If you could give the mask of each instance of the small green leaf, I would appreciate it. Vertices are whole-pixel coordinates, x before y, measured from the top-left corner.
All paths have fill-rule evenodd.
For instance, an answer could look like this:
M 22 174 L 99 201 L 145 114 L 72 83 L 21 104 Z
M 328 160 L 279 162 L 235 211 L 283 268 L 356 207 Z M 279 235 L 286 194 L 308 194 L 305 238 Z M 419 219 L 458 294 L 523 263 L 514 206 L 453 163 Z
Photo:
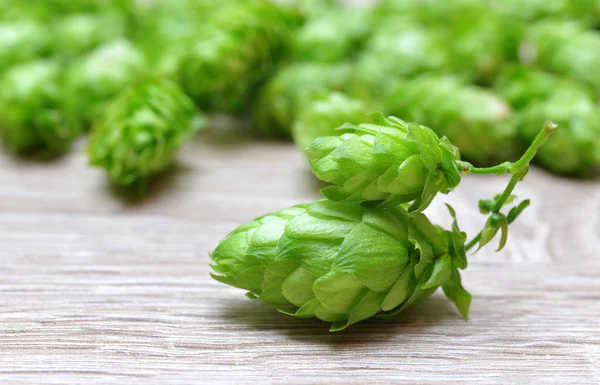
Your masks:
M 495 251 L 499 251 L 502 250 L 505 246 L 507 241 L 508 235 L 508 221 L 506 217 L 502 215 L 500 223 L 501 234 L 501 238 L 498 249 Z
M 471 294 L 464 289 L 462 285 L 459 271 L 455 268 L 450 278 L 442 287 L 445 295 L 449 299 L 453 302 L 465 320 L 467 320 L 469 311 L 470 305 L 472 298 Z
M 493 214 L 488 220 L 482 232 L 482 235 L 479 244 L 478 250 L 490 242 L 495 236 L 499 230 L 501 225 L 500 220 L 501 214 Z
M 456 221 L 456 212 L 454 208 L 449 204 L 446 203 L 445 205 L 447 208 L 452 218 Z
M 508 223 L 512 223 L 530 204 L 531 200 L 525 200 L 521 202 L 517 205 L 518 206 L 512 208 L 510 211 L 508 215 Z

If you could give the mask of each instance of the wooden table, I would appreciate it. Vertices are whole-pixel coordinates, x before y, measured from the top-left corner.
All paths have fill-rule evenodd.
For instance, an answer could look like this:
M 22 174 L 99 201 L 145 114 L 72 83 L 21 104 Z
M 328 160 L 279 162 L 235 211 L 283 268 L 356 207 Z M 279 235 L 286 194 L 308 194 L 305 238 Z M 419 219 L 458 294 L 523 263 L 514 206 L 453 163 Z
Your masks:
M 496 255 L 491 247 L 471 257 L 463 282 L 474 296 L 470 321 L 464 322 L 441 292 L 393 321 L 366 321 L 340 333 L 329 333 L 325 324 L 315 320 L 296 320 L 243 296 L 243 292 L 210 279 L 208 252 L 233 228 L 266 212 L 318 198 L 318 185 L 299 152 L 289 143 L 267 142 L 249 138 L 243 131 L 226 129 L 202 134 L 183 150 L 177 168 L 154 183 L 148 197 L 138 202 L 109 187 L 102 170 L 88 168 L 82 142 L 67 156 L 53 162 L 24 161 L 0 154 L 0 383 L 182 383 L 340 384 L 359 383 L 556 383 L 599 384 L 600 380 L 600 183 L 557 178 L 535 169 L 517 189 L 519 196 L 532 198 L 533 204 L 513 227 L 507 248 Z M 441 202 L 453 202 L 465 230 L 475 232 L 485 220 L 476 210 L 477 198 L 489 198 L 502 189 L 506 178 L 468 176 L 454 194 L 440 197 L 428 212 L 435 221 L 450 222 Z

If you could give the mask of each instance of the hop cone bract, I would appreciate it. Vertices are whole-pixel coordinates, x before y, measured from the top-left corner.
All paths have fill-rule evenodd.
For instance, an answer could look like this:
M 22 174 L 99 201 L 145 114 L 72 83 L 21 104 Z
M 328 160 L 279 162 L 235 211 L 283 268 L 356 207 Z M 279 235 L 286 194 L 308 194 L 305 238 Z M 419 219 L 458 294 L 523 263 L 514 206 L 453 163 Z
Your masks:
M 337 203 L 329 201 L 321 201 L 310 204 L 300 205 L 261 217 L 235 230 L 219 244 L 211 255 L 216 273 L 213 277 L 219 281 L 247 290 L 250 298 L 258 299 L 278 307 L 282 312 L 301 318 L 315 317 L 333 324 L 330 330 L 335 331 L 376 315 L 391 317 L 430 295 L 441 285 L 466 319 L 471 297 L 461 286 L 458 269 L 467 267 L 464 249 L 464 235 L 456 227 L 452 233 L 433 226 L 424 215 L 411 216 L 400 207 L 369 210 L 356 203 Z
M 88 150 L 91 164 L 105 168 L 113 182 L 120 185 L 133 185 L 142 186 L 151 178 L 170 166 L 177 152 L 186 139 L 197 129 L 194 104 L 176 84 L 166 80 L 145 80 L 126 90 L 110 104 L 104 117 L 94 127 Z
M 332 201 L 365 201 L 390 206 L 413 201 L 410 211 L 420 211 L 427 207 L 438 192 L 447 193 L 456 187 L 461 179 L 455 162 L 459 157 L 457 149 L 445 138 L 440 139 L 432 130 L 424 126 L 406 122 L 394 117 L 385 118 L 381 115 L 375 115 L 374 124 L 363 124 L 356 126 L 348 124 L 341 127 L 352 132 L 336 136 L 323 137 L 316 139 L 306 152 L 314 173 L 319 179 L 335 184 L 322 190 L 323 195 Z

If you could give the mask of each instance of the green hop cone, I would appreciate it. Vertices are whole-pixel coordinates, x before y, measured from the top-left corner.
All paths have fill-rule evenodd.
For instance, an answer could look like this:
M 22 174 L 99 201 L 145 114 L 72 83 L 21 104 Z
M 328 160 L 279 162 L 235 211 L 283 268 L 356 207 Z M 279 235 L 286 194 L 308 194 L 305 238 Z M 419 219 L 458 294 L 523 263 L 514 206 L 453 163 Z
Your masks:
M 341 129 L 350 131 L 341 135 L 317 138 L 307 150 L 307 156 L 314 173 L 320 179 L 333 184 L 320 192 L 331 201 L 357 201 L 368 207 L 389 207 L 401 204 L 410 204 L 407 210 L 411 213 L 418 213 L 427 208 L 438 193 L 447 193 L 453 190 L 461 181 L 459 170 L 465 173 L 488 174 L 512 174 L 518 176 L 524 176 L 533 157 L 539 148 L 555 130 L 555 124 L 549 124 L 533 138 L 524 154 L 514 163 L 504 162 L 496 166 L 485 168 L 478 168 L 460 159 L 458 150 L 446 137 L 440 138 L 430 128 L 414 123 L 408 123 L 395 117 L 386 118 L 380 114 L 374 114 L 374 124 L 362 124 L 358 126 L 346 123 Z
M 17 21 L 9 21 L 0 23 L 0 73 L 14 65 L 45 56 L 50 53 L 50 37 L 42 24 L 34 21 L 23 20 Z
M 195 43 L 188 47 L 188 51 L 179 64 L 176 77 L 191 97 L 204 109 L 224 112 L 237 113 L 242 112 L 259 85 L 275 72 L 280 61 L 287 53 L 291 44 L 291 29 L 295 25 L 294 18 L 283 9 L 266 1 L 254 0 L 231 4 L 216 11 L 211 21 L 198 35 Z
M 572 19 L 581 21 L 584 24 L 592 24 L 598 6 L 596 0 L 503 0 L 501 1 L 494 1 L 490 2 L 491 6 L 500 12 L 514 18 L 529 22 L 544 19 L 561 20 Z
M 512 65 L 506 67 L 497 79 L 494 85 L 494 91 L 514 107 L 517 111 L 522 109 L 533 103 L 550 98 L 555 91 L 568 92 L 579 98 L 593 100 L 596 96 L 594 90 L 582 82 L 562 76 L 549 73 L 522 65 Z
M 28 20 L 47 21 L 52 15 L 46 7 L 41 7 L 33 2 L 29 1 L 0 0 L 0 21 L 21 21 Z
M 399 17 L 406 17 L 421 24 L 432 25 L 440 25 L 448 21 L 449 16 L 457 13 L 462 7 L 481 4 L 480 0 L 385 0 L 381 0 L 375 9 L 375 13 L 382 19 L 396 19 Z
M 502 99 L 487 89 L 471 85 L 466 85 L 451 77 L 445 77 L 425 75 L 424 76 L 402 82 L 386 101 L 386 111 L 405 120 L 417 121 L 432 128 L 439 136 L 447 136 L 453 144 L 459 148 L 463 157 L 480 165 L 490 165 L 502 160 L 515 158 L 515 145 L 518 141 L 517 130 L 511 122 L 512 108 Z
M 584 177 L 589 175 L 600 166 L 600 110 L 595 102 L 588 99 L 582 99 L 571 93 L 556 92 L 553 96 L 545 100 L 531 105 L 521 111 L 518 117 L 518 125 L 522 137 L 526 140 L 532 138 L 535 134 L 535 125 L 548 118 L 560 125 L 561 130 L 547 142 L 545 146 L 541 148 L 538 154 L 537 162 L 553 172 L 559 174 L 580 176 Z
M 482 9 L 481 14 L 482 18 L 486 17 L 486 13 L 498 13 L 518 21 L 529 22 L 544 19 L 561 20 L 574 19 L 586 24 L 591 24 L 598 11 L 597 0 L 504 0 L 498 1 L 492 0 L 381 0 L 377 13 L 384 17 L 403 15 L 408 15 L 424 23 L 447 23 L 450 15 L 455 15 L 463 11 L 465 7 L 478 7 Z
M 69 124 L 82 128 L 87 128 L 102 115 L 107 104 L 135 79 L 146 71 L 146 63 L 142 53 L 128 41 L 123 39 L 117 39 L 104 44 L 85 56 L 75 61 L 68 67 L 65 83 L 65 91 L 67 95 L 66 107 Z
M 469 78 L 486 85 L 491 84 L 502 68 L 508 63 L 516 60 L 518 55 L 518 47 L 523 35 L 523 24 L 515 18 L 509 17 L 493 11 L 482 2 L 464 4 L 448 16 L 452 41 L 452 67 L 455 73 L 469 74 Z
M 87 13 L 99 13 L 105 11 L 110 11 L 114 10 L 124 12 L 131 12 L 135 7 L 135 0 L 49 0 L 28 0 L 37 6 L 52 10 L 55 17 L 61 17 L 66 14 Z
M 284 136 L 289 134 L 296 118 L 295 113 L 299 104 L 306 95 L 319 91 L 343 91 L 347 86 L 352 73 L 352 68 L 349 64 L 343 63 L 332 64 L 326 63 L 296 63 L 280 70 L 260 91 L 252 110 L 253 118 L 258 130 L 264 134 Z
M 34 151 L 40 151 L 53 154 L 61 153 L 67 150 L 71 142 L 78 136 L 79 132 L 65 124 L 62 108 L 62 95 L 61 91 L 62 75 L 60 63 L 50 59 L 41 59 L 16 66 L 4 73 L 0 79 L 0 135 L 5 146 L 15 153 L 30 153 Z
M 307 151 L 312 142 L 319 137 L 333 135 L 339 135 L 344 131 L 336 131 L 336 128 L 346 123 L 352 123 L 357 124 L 365 120 L 368 115 L 368 107 L 364 102 L 358 99 L 350 97 L 346 94 L 334 91 L 321 91 L 307 96 L 299 106 L 299 111 L 296 112 L 296 120 L 292 128 L 292 136 L 297 146 L 303 151 Z
M 508 204 L 514 201 L 513 191 L 517 183 L 525 177 L 530 163 L 537 150 L 557 128 L 548 121 L 521 159 L 514 163 L 506 163 L 487 169 L 476 168 L 465 162 L 459 162 L 462 168 L 473 173 L 490 174 L 512 173 L 511 179 L 504 191 L 492 199 L 479 201 L 480 212 L 490 216 L 483 230 L 467 243 L 465 234 L 459 228 L 454 210 L 447 206 L 454 220 L 451 232 L 433 225 L 424 214 L 410 213 L 401 206 L 369 208 L 357 202 L 336 202 L 325 200 L 296 206 L 263 216 L 235 230 L 222 240 L 211 255 L 214 279 L 248 291 L 247 296 L 276 306 L 281 312 L 300 318 L 315 317 L 332 324 L 330 331 L 339 331 L 362 320 L 375 316 L 391 318 L 430 295 L 440 286 L 466 320 L 472 296 L 462 287 L 459 270 L 467 267 L 466 252 L 478 244 L 480 248 L 489 243 L 496 235 L 500 235 L 499 251 L 506 245 L 509 226 L 529 205 L 528 199 L 518 203 L 506 214 L 501 211 Z M 430 149 L 429 140 L 424 134 L 416 145 Z
M 313 171 L 318 179 L 335 184 L 320 191 L 327 198 L 334 201 L 366 201 L 387 206 L 391 206 L 414 201 L 410 211 L 421 211 L 429 205 L 438 192 L 447 193 L 456 187 L 460 181 L 459 169 L 455 163 L 459 158 L 458 150 L 445 138 L 440 139 L 431 129 L 421 125 L 406 122 L 394 117 L 386 118 L 382 115 L 374 115 L 374 124 L 362 124 L 358 126 L 347 124 L 341 127 L 350 132 L 337 136 L 322 137 L 315 140 L 306 153 Z
M 326 62 L 338 62 L 348 59 L 359 50 L 373 28 L 369 14 L 364 9 L 350 8 L 335 9 L 309 20 L 295 33 L 293 49 L 294 58 L 299 61 Z
M 351 91 L 352 96 L 362 97 L 372 100 L 380 99 L 392 91 L 401 79 L 425 73 L 447 71 L 451 64 L 449 52 L 447 48 L 449 42 L 444 31 L 439 28 L 429 28 L 412 20 L 404 18 L 385 23 L 371 36 L 357 60 L 352 78 Z
M 562 128 L 538 151 L 537 163 L 557 174 L 587 176 L 600 165 L 600 114 L 593 91 L 574 80 L 524 67 L 517 67 L 506 71 L 496 84 L 497 92 L 511 102 L 517 110 L 515 121 L 523 143 L 529 143 L 536 134 L 536 128 L 541 120 L 550 119 Z
M 576 23 L 572 22 L 564 22 L 560 23 L 545 21 L 530 26 L 525 40 L 520 49 L 521 61 L 537 66 L 545 70 L 577 79 L 586 82 L 597 89 L 600 88 L 600 46 L 600 32 L 585 29 Z
M 105 42 L 121 37 L 125 36 L 127 26 L 125 16 L 115 12 L 107 13 L 89 14 L 75 14 L 66 16 L 55 23 L 53 40 L 54 50 L 56 54 L 69 58 L 77 57 L 90 51 Z
M 336 0 L 278 0 L 277 3 L 284 7 L 292 10 L 298 14 L 303 21 L 311 20 L 331 11 L 340 8 Z
M 199 127 L 200 120 L 193 103 L 175 83 L 161 79 L 142 81 L 127 89 L 109 105 L 103 118 L 94 126 L 88 149 L 90 164 L 105 168 L 110 178 L 115 184 L 143 188 L 150 179 L 168 168 L 172 163 L 177 152 L 182 145 Z
M 311 204 L 300 205 L 261 217 L 235 230 L 219 244 L 211 255 L 217 280 L 249 291 L 248 296 L 276 306 L 282 312 L 301 318 L 316 317 L 332 324 L 331 331 L 337 331 L 376 315 L 391 317 L 431 295 L 441 285 L 447 295 L 456 305 L 463 316 L 467 318 L 471 297 L 462 286 L 458 269 L 467 267 L 464 245 L 465 235 L 456 227 L 452 233 L 433 226 L 423 214 L 411 218 L 402 207 L 369 210 L 355 203 L 339 203 L 327 201 L 319 201 Z
M 145 54 L 149 64 L 156 71 L 164 75 L 174 75 L 181 60 L 189 50 L 190 46 L 197 41 L 197 36 L 201 33 L 202 29 L 215 10 L 236 0 L 224 0 L 217 2 L 213 0 L 173 0 L 165 1 L 140 2 L 137 11 L 138 24 L 134 34 L 134 40 L 137 45 Z

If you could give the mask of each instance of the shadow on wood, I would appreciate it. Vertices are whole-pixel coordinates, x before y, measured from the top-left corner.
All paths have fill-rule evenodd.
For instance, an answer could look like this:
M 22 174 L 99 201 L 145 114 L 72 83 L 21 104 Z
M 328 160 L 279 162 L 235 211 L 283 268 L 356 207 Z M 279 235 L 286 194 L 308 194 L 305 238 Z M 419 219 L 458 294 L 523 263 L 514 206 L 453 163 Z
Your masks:
M 258 301 L 242 300 L 228 302 L 224 310 L 220 315 L 230 324 L 239 325 L 239 331 L 247 330 L 264 332 L 271 331 L 283 334 L 290 339 L 307 342 L 313 342 L 343 347 L 376 343 L 385 341 L 395 334 L 419 334 L 428 333 L 429 329 L 441 323 L 446 319 L 464 322 L 452 305 L 443 295 L 439 294 L 433 296 L 421 304 L 409 309 L 392 320 L 385 320 L 377 318 L 368 319 L 339 332 L 329 332 L 329 324 L 315 318 L 307 319 L 299 319 L 280 313 L 273 307 Z
M 114 198 L 121 200 L 126 206 L 133 207 L 140 205 L 152 204 L 152 202 L 158 200 L 161 196 L 171 193 L 181 185 L 180 181 L 191 172 L 198 171 L 181 164 L 175 163 L 150 180 L 145 186 L 120 186 L 110 182 L 106 177 L 105 187 L 106 193 Z

